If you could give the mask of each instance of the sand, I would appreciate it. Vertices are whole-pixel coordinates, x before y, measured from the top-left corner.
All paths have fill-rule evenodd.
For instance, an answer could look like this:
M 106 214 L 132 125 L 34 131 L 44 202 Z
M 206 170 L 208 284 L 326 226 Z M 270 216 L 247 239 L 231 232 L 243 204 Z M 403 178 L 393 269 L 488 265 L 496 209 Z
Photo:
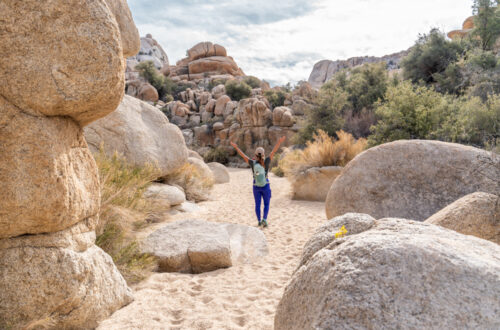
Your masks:
M 133 287 L 135 301 L 117 312 L 101 323 L 98 329 L 273 329 L 275 311 L 284 289 L 299 261 L 303 245 L 318 226 L 326 221 L 324 207 L 324 203 L 316 202 L 294 201 L 290 199 L 290 183 L 285 179 L 270 174 L 272 196 L 268 228 L 263 229 L 268 241 L 270 253 L 252 264 L 242 264 L 208 273 L 199 274 L 157 273 Z M 251 181 L 251 171 L 247 169 L 230 169 L 231 183 L 215 185 L 210 201 L 199 204 L 203 209 L 195 213 L 173 215 L 171 220 L 190 218 L 199 218 L 215 222 L 229 222 L 256 226 Z

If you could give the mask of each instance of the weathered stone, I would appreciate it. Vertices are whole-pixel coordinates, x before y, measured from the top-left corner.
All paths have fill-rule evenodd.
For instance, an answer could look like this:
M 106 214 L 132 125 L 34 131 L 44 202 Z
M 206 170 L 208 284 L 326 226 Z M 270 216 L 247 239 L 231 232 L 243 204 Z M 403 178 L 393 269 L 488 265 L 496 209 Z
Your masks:
M 76 122 L 66 117 L 45 117 L 28 115 L 6 102 L 0 96 L 0 181 L 2 185 L 0 203 L 0 238 L 57 231 L 67 228 L 76 223 L 97 214 L 99 209 L 100 193 L 97 167 L 85 141 L 82 130 Z
M 215 45 L 210 42 L 200 42 L 187 51 L 189 61 L 193 61 L 202 58 L 214 56 L 223 56 L 223 57 L 227 56 L 226 50 L 223 46 L 216 44 Z
M 213 223 L 201 220 L 192 219 L 177 221 L 169 224 L 156 231 L 146 238 L 143 243 L 143 251 L 154 255 L 159 259 L 158 270 L 164 272 L 175 272 L 200 273 L 229 267 L 237 263 L 248 263 L 268 253 L 267 244 L 264 234 L 258 228 L 234 224 Z
M 183 191 L 177 187 L 165 184 L 157 183 L 153 183 L 144 191 L 144 197 L 166 206 L 166 207 L 179 205 L 186 201 L 186 197 Z
M 232 101 L 227 103 L 224 109 L 223 116 L 225 120 L 228 117 L 233 115 L 234 111 L 238 106 L 238 102 L 236 101 Z
M 203 160 L 203 156 L 202 158 L 201 155 L 197 152 L 193 150 L 188 150 L 188 157 L 192 157 L 197 158 L 201 160 Z
M 201 122 L 201 116 L 197 115 L 191 115 L 189 118 L 189 122 L 196 126 L 198 126 Z
M 216 104 L 216 100 L 212 99 L 210 99 L 206 105 L 205 108 L 206 111 L 212 113 L 214 112 Z
M 200 101 L 200 105 L 205 105 L 211 100 L 212 96 L 210 92 L 203 92 L 201 95 Z
M 250 98 L 246 99 L 242 99 L 239 103 L 237 111 L 235 115 L 238 120 L 243 127 L 260 127 L 267 126 L 271 123 L 272 119 L 272 113 L 270 109 L 268 109 L 265 103 L 255 98 Z
M 169 61 L 168 57 L 166 53 L 161 46 L 150 34 L 145 37 L 140 37 L 140 49 L 137 55 L 131 57 L 126 60 L 128 61 L 133 60 L 139 63 L 142 62 L 149 61 L 153 62 L 154 66 L 164 74 L 164 75 L 168 75 L 170 71 Z
M 132 301 L 132 295 L 123 278 L 114 265 L 111 257 L 95 246 L 81 252 L 66 248 L 56 248 L 52 246 L 33 246 L 27 243 L 26 246 L 0 250 L 0 315 L 0 320 L 6 321 L 15 328 L 24 326 L 31 321 L 43 319 L 49 317 L 55 324 L 57 328 L 94 328 L 102 320 L 118 309 Z
M 217 99 L 216 104 L 214 110 L 214 115 L 217 116 L 222 116 L 226 107 L 227 103 L 231 101 L 231 100 L 228 95 L 223 95 Z
M 226 183 L 230 181 L 230 177 L 229 172 L 226 167 L 222 164 L 216 162 L 212 162 L 207 164 L 208 168 L 209 167 L 213 174 L 215 181 L 216 184 Z
M 208 181 L 215 182 L 214 176 L 211 170 L 204 161 L 197 158 L 189 157 L 188 159 L 188 163 L 194 166 L 198 171 L 202 178 Z
M 500 299 L 500 245 L 471 236 L 467 236 L 433 225 L 400 219 L 383 219 L 375 221 L 367 216 L 361 221 L 346 214 L 343 220 L 334 219 L 326 226 L 332 226 L 330 230 L 319 230 L 319 250 L 303 260 L 291 279 L 277 308 L 274 325 L 276 329 L 331 329 L 335 328 L 356 329 L 372 328 L 377 329 L 394 328 L 435 329 L 443 328 L 462 329 L 496 329 L 500 323 L 498 308 Z M 344 224 L 348 232 L 346 237 L 336 239 L 333 231 Z M 353 221 L 359 229 L 349 233 Z
M 224 129 L 224 124 L 221 122 L 216 122 L 213 126 L 213 130 L 215 131 L 219 131 L 223 129 Z
M 456 144 L 433 141 L 413 140 L 407 141 L 403 140 L 384 144 L 370 149 L 360 154 L 347 165 L 342 173 L 333 183 L 326 201 L 326 212 L 328 219 L 349 212 L 356 212 L 369 214 L 377 218 L 391 216 L 418 220 L 422 221 L 454 201 L 470 193 L 481 191 L 495 194 L 500 191 L 500 157 L 480 149 Z
M 194 134 L 193 130 L 189 129 L 183 129 L 182 132 L 185 142 L 187 146 L 192 146 L 194 141 Z
M 212 95 L 214 99 L 217 99 L 223 95 L 227 94 L 226 93 L 225 86 L 222 84 L 220 84 L 216 86 L 212 89 Z
M 214 56 L 212 57 L 200 58 L 189 63 L 188 67 L 189 69 L 189 74 L 210 73 L 215 73 L 230 74 L 234 76 L 242 76 L 243 74 L 234 61 L 231 57 Z
M 333 182 L 342 171 L 342 167 L 336 166 L 327 166 L 323 167 L 313 167 L 289 177 L 292 184 L 292 198 L 296 200 L 325 201 L 328 193 Z
M 22 7 L 16 0 L 6 0 L 1 3 L 0 18 L 2 22 L 0 34 L 0 63 L 2 79 L 8 79 L 9 83 L 0 84 L 0 94 L 3 98 L 28 114 L 35 116 L 67 116 L 84 125 L 104 116 L 116 109 L 124 93 L 124 74 L 125 64 L 124 55 L 135 51 L 134 36 L 128 39 L 126 30 L 123 39 L 127 44 L 122 45 L 119 27 L 133 25 L 127 17 L 120 17 L 118 24 L 113 13 L 104 1 L 58 1 L 44 2 L 29 0 L 23 2 Z
M 471 235 L 500 244 L 500 198 L 496 195 L 481 192 L 477 192 L 463 197 L 452 203 L 430 217 L 424 222 L 441 226 L 458 232 L 467 235 Z
M 118 0 L 105 0 L 111 10 L 118 25 L 120 32 L 120 38 L 124 57 L 134 56 L 138 52 L 141 50 L 141 44 L 138 31 L 135 25 L 129 8 L 126 1 Z M 168 58 L 167 60 L 167 67 L 168 65 Z
M 160 171 L 160 176 L 167 175 L 183 165 L 187 159 L 187 150 L 183 136 L 179 128 L 169 123 L 165 115 L 157 109 L 141 101 L 126 95 L 121 104 L 115 112 L 85 128 L 85 136 L 89 144 L 94 151 L 98 150 L 102 142 L 107 154 L 111 155 L 116 151 L 124 156 L 131 164 L 142 166 L 148 163 L 156 165 Z
M 154 102 L 158 101 L 159 97 L 157 90 L 150 84 L 148 83 L 143 83 L 139 88 L 138 90 L 137 97 L 142 100 L 145 101 Z
M 212 130 L 206 125 L 201 125 L 203 126 L 196 127 L 193 129 L 194 133 L 194 140 L 196 141 L 198 145 L 202 147 L 206 146 L 213 145 L 214 141 L 214 135 Z
M 294 122 L 292 114 L 289 108 L 287 107 L 275 107 L 272 113 L 273 119 L 273 125 L 278 126 L 285 127 L 289 127 L 293 126 Z

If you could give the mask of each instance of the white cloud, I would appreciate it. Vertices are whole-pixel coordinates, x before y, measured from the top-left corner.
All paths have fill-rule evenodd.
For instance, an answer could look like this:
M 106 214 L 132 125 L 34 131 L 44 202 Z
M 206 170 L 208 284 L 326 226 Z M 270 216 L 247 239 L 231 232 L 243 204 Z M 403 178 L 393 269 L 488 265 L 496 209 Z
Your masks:
M 326 0 L 310 2 L 300 1 L 281 2 L 265 0 L 231 2 L 227 1 L 150 1 L 128 0 L 141 36 L 150 33 L 162 44 L 173 63 L 185 56 L 186 49 L 201 41 L 211 41 L 223 45 L 246 73 L 279 84 L 308 78 L 314 64 L 321 59 L 345 59 L 349 57 L 367 55 L 380 56 L 406 49 L 413 44 L 419 33 L 425 33 L 435 26 L 446 32 L 459 27 L 463 21 L 471 12 L 472 0 L 439 0 L 404 1 L 400 0 L 358 0 L 354 1 Z

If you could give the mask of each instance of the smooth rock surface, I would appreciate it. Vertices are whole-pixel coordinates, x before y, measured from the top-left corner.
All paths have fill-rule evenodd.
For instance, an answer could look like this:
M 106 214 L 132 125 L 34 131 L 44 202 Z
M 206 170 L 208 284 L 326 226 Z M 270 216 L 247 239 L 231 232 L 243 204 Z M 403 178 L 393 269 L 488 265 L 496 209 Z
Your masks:
M 343 168 L 338 166 L 327 166 L 323 167 L 316 167 L 310 168 L 300 173 L 289 178 L 292 184 L 292 198 L 296 200 L 325 201 L 328 193 L 333 182 L 341 172 Z
M 376 218 L 389 217 L 398 217 L 423 221 L 447 205 L 468 194 L 479 191 L 497 194 L 500 190 L 500 158 L 484 150 L 458 144 L 424 140 L 402 140 L 385 144 L 366 150 L 351 161 L 333 183 L 326 200 L 326 209 L 327 219 L 349 212 L 367 213 Z
M 184 193 L 180 188 L 173 186 L 165 184 L 159 183 L 153 183 L 144 191 L 144 197 L 145 197 L 159 203 L 165 204 L 168 206 L 174 206 L 182 204 L 186 201 L 186 197 Z
M 236 263 L 243 263 L 252 262 L 255 258 L 266 255 L 268 251 L 267 244 L 264 234 L 258 228 L 235 224 L 215 223 L 194 219 L 180 220 L 169 224 L 154 232 L 143 241 L 143 251 L 155 255 L 158 259 L 158 271 L 165 272 L 200 273 L 229 267 Z
M 212 162 L 207 164 L 208 168 L 209 167 L 213 174 L 215 181 L 216 184 L 226 183 L 230 181 L 230 176 L 228 171 L 226 167 L 222 164 L 216 162 Z
M 274 325 L 276 330 L 311 329 L 395 329 L 400 328 L 423 329 L 497 329 L 500 325 L 500 315 L 497 310 L 500 305 L 500 245 L 470 236 L 466 236 L 438 226 L 401 219 L 388 218 L 379 220 L 368 230 L 338 239 L 331 237 L 331 243 L 304 260 L 291 279 L 277 308 Z
M 124 77 L 125 61 L 123 56 L 135 50 L 133 36 L 128 42 L 134 49 L 125 49 L 121 43 L 120 26 L 129 26 L 135 23 L 127 21 L 131 18 L 122 17 L 117 20 L 105 1 L 75 0 L 45 2 L 47 1 L 23 0 L 21 6 L 17 0 L 4 0 L 0 5 L 0 20 L 2 24 L 0 34 L 0 63 L 2 79 L 8 79 L 9 83 L 0 84 L 0 94 L 8 101 L 30 115 L 67 116 L 84 125 L 104 116 L 116 109 L 124 93 L 125 82 Z M 124 37 L 130 33 L 125 31 Z
M 214 175 L 212 171 L 207 165 L 204 161 L 197 158 L 189 157 L 188 159 L 188 163 L 194 166 L 198 171 L 202 178 L 212 182 L 216 182 L 215 181 Z
M 0 182 L 2 183 L 0 203 L 0 238 L 57 231 L 65 229 L 82 220 L 97 215 L 100 201 L 100 193 L 97 167 L 84 138 L 82 129 L 71 119 L 63 117 L 54 117 L 30 116 L 3 101 L 0 96 Z
M 161 111 L 146 103 L 125 94 L 122 102 L 115 112 L 104 118 L 93 123 L 85 128 L 85 136 L 92 150 L 97 151 L 104 142 L 104 150 L 110 156 L 116 151 L 121 154 L 132 164 L 139 166 L 150 163 L 159 167 L 161 177 L 167 175 L 183 165 L 186 161 L 188 153 L 184 138 L 179 128 L 169 123 L 167 118 Z
M 14 327 L 21 327 L 34 320 L 39 320 L 50 317 L 58 329 L 91 329 L 96 327 L 99 321 L 104 319 L 120 308 L 129 303 L 133 300 L 132 294 L 125 281 L 116 268 L 110 256 L 105 253 L 95 245 L 81 252 L 76 251 L 69 248 L 57 248 L 49 245 L 43 246 L 33 246 L 26 240 L 22 246 L 0 250 L 0 316 L 0 320 L 4 320 Z
M 471 235 L 500 244 L 500 198 L 496 195 L 481 192 L 477 192 L 463 197 L 452 203 L 430 217 L 424 222 L 441 226 L 458 232 L 467 235 Z

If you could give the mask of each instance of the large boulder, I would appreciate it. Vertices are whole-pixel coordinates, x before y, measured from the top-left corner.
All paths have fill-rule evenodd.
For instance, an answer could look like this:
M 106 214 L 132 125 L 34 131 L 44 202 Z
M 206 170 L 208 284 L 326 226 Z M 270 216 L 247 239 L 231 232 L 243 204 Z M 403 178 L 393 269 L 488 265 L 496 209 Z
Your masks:
M 115 151 L 121 154 L 132 164 L 142 166 L 148 163 L 156 165 L 160 171 L 160 176 L 168 175 L 186 162 L 188 153 L 184 138 L 179 128 L 173 124 L 169 124 L 167 117 L 158 109 L 130 96 L 125 95 L 122 102 L 115 112 L 93 123 L 85 128 L 85 136 L 90 147 L 96 152 L 103 143 L 105 152 L 111 156 Z
M 208 168 L 209 167 L 213 174 L 215 181 L 216 184 L 226 183 L 230 181 L 230 177 L 229 172 L 226 167 L 222 164 L 216 162 L 212 162 L 207 164 Z
M 477 192 L 463 197 L 452 203 L 430 217 L 424 222 L 441 226 L 458 232 L 467 235 L 471 235 L 500 244 L 500 198 L 496 195 L 481 192 Z
M 277 107 L 272 110 L 273 121 L 273 126 L 290 127 L 294 125 L 294 123 L 293 116 L 291 110 L 287 107 Z
M 188 50 L 187 53 L 189 60 L 192 61 L 202 58 L 214 56 L 220 56 L 224 57 L 227 56 L 226 49 L 222 46 L 217 44 L 213 44 L 210 42 L 200 42 Z
M 325 202 L 328 193 L 333 182 L 342 171 L 342 167 L 336 166 L 325 166 L 323 167 L 313 167 L 289 177 L 292 185 L 292 198 L 296 200 L 301 200 L 318 201 Z
M 322 242 L 316 252 L 305 257 L 289 283 L 277 308 L 275 319 L 275 329 L 327 329 L 404 328 L 427 329 L 449 328 L 456 329 L 494 329 L 500 327 L 500 316 L 497 311 L 500 304 L 500 245 L 470 236 L 466 236 L 438 226 L 402 219 L 389 218 L 377 220 L 365 215 L 347 215 L 330 220 L 331 229 L 326 241 Z M 347 236 L 335 238 L 334 231 L 340 229 L 343 224 L 347 230 Z M 306 244 L 306 248 L 316 240 L 316 235 L 324 235 L 325 231 L 320 231 Z
M 124 93 L 125 84 L 123 71 L 125 67 L 124 55 L 136 51 L 134 42 L 122 45 L 119 26 L 134 25 L 132 21 L 125 23 L 127 17 L 121 17 L 122 23 L 118 24 L 112 12 L 105 1 L 40 1 L 28 0 L 22 2 L 22 7 L 17 0 L 6 0 L 1 2 L 0 19 L 2 23 L 2 33 L 0 33 L 0 63 L 2 79 L 8 79 L 9 83 L 0 84 L 0 94 L 4 99 L 33 116 L 67 116 L 84 125 L 104 116 L 116 109 Z M 123 48 L 130 46 L 134 49 Z
M 223 95 L 217 99 L 214 110 L 214 115 L 217 116 L 222 116 L 224 113 L 226 106 L 227 103 L 231 101 L 230 97 L 226 95 Z
M 188 163 L 194 166 L 197 170 L 200 175 L 203 179 L 213 183 L 215 180 L 214 175 L 212 171 L 206 163 L 198 158 L 194 157 L 189 157 L 188 159 Z
M 238 107 L 235 114 L 237 120 L 238 120 L 242 127 L 260 127 L 269 126 L 272 122 L 272 113 L 271 111 L 264 102 L 256 98 L 248 98 L 240 100 Z
M 115 266 L 111 257 L 94 245 L 95 235 L 92 223 L 80 223 L 64 231 L 55 233 L 20 237 L 0 240 L 0 327 L 8 325 L 13 328 L 22 328 L 33 321 L 47 319 L 58 329 L 88 329 L 95 328 L 100 320 L 104 319 L 115 311 L 132 301 L 132 294 L 125 281 Z
M 140 85 L 140 86 L 137 93 L 137 98 L 138 98 L 144 101 L 154 102 L 158 101 L 159 97 L 158 93 L 155 87 L 148 83 L 144 83 Z
M 0 155 L 0 181 L 2 185 L 0 203 L 0 238 L 19 236 L 20 235 L 59 231 L 98 213 L 100 200 L 100 193 L 97 167 L 84 139 L 81 129 L 73 120 L 62 117 L 31 116 L 6 103 L 0 97 Z
M 235 224 L 214 223 L 195 219 L 177 221 L 169 224 L 154 232 L 143 241 L 142 250 L 153 255 L 158 258 L 158 271 L 166 272 L 200 273 L 229 267 L 237 263 L 248 263 L 268 253 L 267 243 L 264 235 L 258 228 Z
M 402 140 L 381 145 L 367 150 L 360 154 L 347 165 L 341 174 L 333 183 L 326 200 L 326 215 L 330 218 L 349 212 L 356 212 L 369 214 L 377 218 L 386 217 L 400 217 L 422 221 L 449 204 L 466 195 L 478 191 L 496 194 L 500 191 L 500 157 L 483 150 L 458 144 L 420 140 Z
M 179 205 L 186 202 L 186 197 L 183 191 L 178 187 L 160 183 L 152 183 L 144 192 L 143 196 L 157 203 L 159 203 L 168 207 L 173 206 Z
M 129 57 L 126 62 L 134 62 L 138 63 L 146 61 L 151 61 L 157 69 L 161 71 L 165 74 L 168 74 L 169 70 L 169 63 L 168 56 L 159 43 L 148 34 L 146 37 L 140 37 L 140 49 L 137 55 Z
M 215 56 L 212 57 L 200 58 L 189 63 L 188 67 L 189 69 L 189 74 L 209 73 L 216 74 L 230 74 L 236 76 L 242 76 L 243 74 L 235 62 L 231 57 Z

